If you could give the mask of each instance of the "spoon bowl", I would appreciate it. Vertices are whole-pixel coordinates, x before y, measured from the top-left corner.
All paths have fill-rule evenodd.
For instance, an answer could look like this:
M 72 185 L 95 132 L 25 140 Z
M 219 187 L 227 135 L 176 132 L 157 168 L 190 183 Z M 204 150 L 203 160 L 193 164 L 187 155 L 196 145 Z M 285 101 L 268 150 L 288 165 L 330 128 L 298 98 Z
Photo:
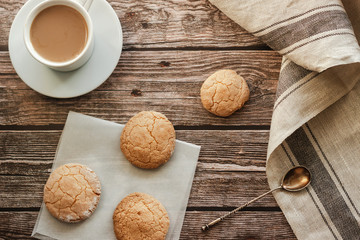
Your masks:
M 305 188 L 309 185 L 311 180 L 311 176 L 310 171 L 306 168 L 302 166 L 298 166 L 289 170 L 282 179 L 281 186 L 284 190 L 291 191 L 299 191 Z

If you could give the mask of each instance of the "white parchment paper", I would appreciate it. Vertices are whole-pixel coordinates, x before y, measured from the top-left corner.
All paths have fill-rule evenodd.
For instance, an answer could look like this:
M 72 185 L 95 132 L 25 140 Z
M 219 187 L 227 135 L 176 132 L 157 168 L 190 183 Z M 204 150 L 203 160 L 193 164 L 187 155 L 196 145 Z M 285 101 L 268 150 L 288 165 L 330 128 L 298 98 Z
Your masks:
M 199 146 L 176 140 L 175 150 L 171 158 L 166 164 L 155 170 L 147 170 L 136 168 L 127 161 L 120 149 L 120 136 L 124 125 L 99 119 L 70 111 L 67 119 L 58 147 L 53 165 L 53 169 L 67 163 L 80 163 L 88 166 L 95 171 L 101 182 L 101 197 L 97 209 L 90 218 L 80 223 L 69 224 L 60 222 L 50 215 L 43 203 L 32 235 L 40 239 L 116 239 L 114 234 L 112 218 L 113 212 L 118 203 L 127 195 L 133 192 L 143 192 L 152 195 L 164 205 L 168 212 L 170 220 L 170 227 L 166 239 L 178 239 L 180 234 L 194 175 L 200 150 Z

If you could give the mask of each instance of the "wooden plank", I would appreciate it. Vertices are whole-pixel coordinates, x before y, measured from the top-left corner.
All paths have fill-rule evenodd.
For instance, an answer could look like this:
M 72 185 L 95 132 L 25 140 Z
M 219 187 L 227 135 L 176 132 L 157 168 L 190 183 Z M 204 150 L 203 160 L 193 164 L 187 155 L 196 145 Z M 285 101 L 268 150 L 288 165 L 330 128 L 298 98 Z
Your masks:
M 235 47 L 245 47 L 260 48 L 265 46 L 260 40 L 244 30 L 207 1 L 203 0 L 187 1 L 186 0 L 158 1 L 154 2 L 150 0 L 133 0 L 131 1 L 125 0 L 108 1 L 115 10 L 122 24 L 124 40 L 124 49 L 135 48 L 183 48 L 196 47 L 209 48 L 220 47 L 224 48 Z M 6 47 L 9 33 L 12 22 L 16 14 L 27 0 L 12 0 L 12 1 L 0 0 L 0 47 Z
M 186 213 L 180 239 L 215 239 L 234 239 L 238 240 L 245 239 L 296 239 L 289 225 L 281 212 L 245 212 L 239 213 L 220 223 L 209 231 L 204 233 L 200 229 L 200 225 L 225 213 L 222 211 L 216 212 L 218 211 L 188 211 Z M 34 239 L 30 237 L 38 214 L 37 212 L 0 212 L 0 233 L 1 239 Z
M 114 72 L 106 82 L 93 92 L 77 98 L 67 99 L 55 99 L 43 96 L 33 91 L 23 83 L 15 73 L 7 53 L 0 53 L 0 82 L 0 111 L 4 114 L 0 114 L 0 125 L 39 125 L 64 124 L 67 114 L 71 110 L 117 122 L 124 123 L 139 111 L 146 110 L 153 110 L 162 112 L 177 126 L 224 125 L 228 126 L 249 125 L 270 125 L 272 111 L 280 65 L 281 58 L 277 53 L 270 51 L 145 51 L 143 52 L 124 52 L 118 65 Z M 234 69 L 246 79 L 251 90 L 250 99 L 243 108 L 228 118 L 217 117 L 209 113 L 202 107 L 199 94 L 201 85 L 205 79 L 215 71 L 224 68 Z
M 269 132 L 265 130 L 203 130 L 199 131 L 185 130 L 176 130 L 176 139 L 202 146 L 197 171 L 254 172 L 264 172 L 268 137 Z M 5 175 L 27 175 L 34 176 L 49 172 L 51 166 L 62 130 L 48 131 L 38 131 L 24 130 L 22 131 L 0 131 L 0 174 Z
M 228 172 L 196 172 L 193 183 L 188 205 L 188 207 L 236 207 L 252 199 L 269 190 L 267 183 L 265 172 L 240 172 L 236 173 Z M 25 208 L 40 207 L 43 195 L 43 188 L 50 173 L 46 173 L 36 176 L 18 176 L 0 175 L 0 197 L 3 201 L 0 201 L 0 208 Z M 251 207 L 278 207 L 272 195 L 268 195 L 259 201 L 251 205 Z
M 38 212 L 0 212 L 0 239 L 8 240 L 13 239 L 35 239 L 30 237 L 37 218 Z
M 213 240 L 222 239 L 246 240 L 269 239 L 276 239 L 297 240 L 293 232 L 282 212 L 267 212 L 269 211 L 259 212 L 247 211 L 239 212 L 225 220 L 206 232 L 202 232 L 200 228 L 204 224 L 217 218 L 228 212 L 221 211 L 217 212 L 205 211 L 198 211 L 190 212 L 186 212 L 186 213 L 181 235 L 180 239 L 215 239 Z
M 203 146 L 202 147 L 189 202 L 189 207 L 213 207 L 236 206 L 268 190 L 265 171 L 266 150 L 268 135 L 268 131 L 247 131 L 213 130 L 203 131 L 177 130 L 177 139 L 186 141 Z M 43 187 L 50 173 L 54 156 L 61 131 L 0 131 L 0 198 L 7 200 L 0 202 L 0 208 L 41 207 Z M 276 207 L 277 205 L 272 196 L 268 196 L 254 206 Z

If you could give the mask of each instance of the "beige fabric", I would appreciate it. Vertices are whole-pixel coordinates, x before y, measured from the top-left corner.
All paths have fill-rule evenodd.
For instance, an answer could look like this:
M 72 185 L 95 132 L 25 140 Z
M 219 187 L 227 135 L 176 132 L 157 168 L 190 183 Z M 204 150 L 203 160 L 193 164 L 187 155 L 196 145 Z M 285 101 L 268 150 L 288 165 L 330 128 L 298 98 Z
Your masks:
M 267 172 L 270 188 L 278 186 L 281 177 L 288 168 L 295 165 L 306 165 L 314 175 L 311 186 L 304 191 L 295 194 L 280 191 L 273 193 L 298 239 L 359 239 L 360 235 L 360 160 L 360 96 L 360 48 L 355 36 L 360 37 L 360 1 L 344 0 L 320 0 L 291 0 L 275 1 L 271 0 L 251 1 L 223 0 L 209 0 L 241 26 L 261 39 L 271 47 L 284 56 L 278 85 L 277 98 L 275 102 L 268 149 Z

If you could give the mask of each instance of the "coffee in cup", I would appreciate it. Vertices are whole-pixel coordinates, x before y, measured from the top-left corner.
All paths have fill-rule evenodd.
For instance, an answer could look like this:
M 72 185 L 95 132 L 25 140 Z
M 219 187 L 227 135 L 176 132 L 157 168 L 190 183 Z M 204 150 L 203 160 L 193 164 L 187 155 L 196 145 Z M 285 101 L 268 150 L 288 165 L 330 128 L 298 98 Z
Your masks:
M 29 52 L 36 60 L 45 65 L 56 70 L 63 71 L 70 71 L 81 67 L 90 57 L 92 53 L 94 45 L 93 30 L 91 19 L 87 11 L 91 4 L 91 0 L 80 1 L 72 0 L 47 0 L 36 6 L 30 13 L 25 23 L 24 36 L 25 44 Z
M 44 9 L 36 16 L 32 23 L 30 30 L 30 40 L 35 50 L 45 59 L 55 62 L 64 62 L 73 59 L 81 53 L 86 44 L 88 36 L 88 31 L 86 22 L 83 16 L 78 11 L 71 7 L 63 5 L 55 5 Z

